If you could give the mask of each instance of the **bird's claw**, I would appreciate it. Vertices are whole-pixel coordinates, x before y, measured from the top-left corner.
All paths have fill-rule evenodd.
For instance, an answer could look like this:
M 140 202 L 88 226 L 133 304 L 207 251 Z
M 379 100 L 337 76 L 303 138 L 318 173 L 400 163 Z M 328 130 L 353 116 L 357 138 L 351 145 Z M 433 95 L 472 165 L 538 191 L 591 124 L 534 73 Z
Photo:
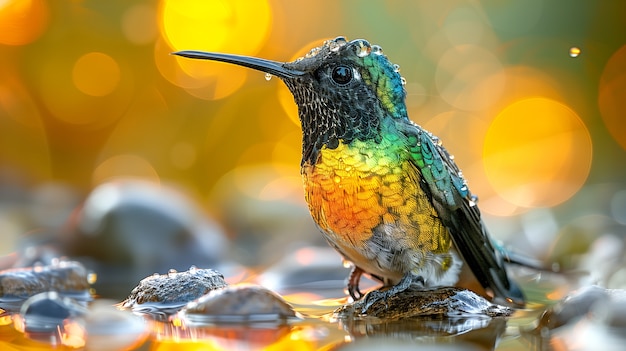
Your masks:
M 425 283 L 423 277 L 409 273 L 402 278 L 399 283 L 385 290 L 375 290 L 370 292 L 365 296 L 364 300 L 359 302 L 361 309 L 361 314 L 367 314 L 367 311 L 375 304 L 381 301 L 385 303 L 385 308 L 388 308 L 387 300 L 391 297 L 397 294 L 410 289 L 415 285 L 420 285 L 423 287 Z
M 348 279 L 348 283 L 347 285 L 349 294 L 355 302 L 359 300 L 365 295 L 359 289 L 360 278 L 364 272 L 361 268 L 354 266 L 352 270 Z

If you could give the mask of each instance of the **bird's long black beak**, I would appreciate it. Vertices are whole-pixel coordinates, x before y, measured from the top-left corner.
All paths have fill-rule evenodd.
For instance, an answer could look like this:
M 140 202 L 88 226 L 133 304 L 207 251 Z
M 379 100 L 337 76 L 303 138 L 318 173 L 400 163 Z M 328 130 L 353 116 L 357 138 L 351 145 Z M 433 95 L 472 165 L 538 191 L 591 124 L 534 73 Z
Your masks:
M 293 78 L 304 75 L 307 72 L 286 68 L 285 63 L 253 57 L 229 54 L 195 51 L 179 51 L 171 54 L 194 59 L 199 59 L 225 62 L 247 67 L 274 75 L 280 78 Z

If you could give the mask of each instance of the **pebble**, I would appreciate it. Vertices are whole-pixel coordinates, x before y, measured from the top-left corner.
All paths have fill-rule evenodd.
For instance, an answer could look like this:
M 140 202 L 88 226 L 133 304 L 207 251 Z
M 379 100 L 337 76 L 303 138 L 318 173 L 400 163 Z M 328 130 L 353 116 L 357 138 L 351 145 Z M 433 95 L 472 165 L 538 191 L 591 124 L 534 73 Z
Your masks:
M 286 302 L 281 296 L 265 288 L 255 285 L 237 285 L 213 291 L 188 304 L 183 311 L 184 318 L 192 324 L 200 324 L 220 322 L 230 322 L 234 323 L 251 322 L 281 322 L 297 317 L 293 307 Z
M 156 274 L 147 277 L 140 281 L 138 285 L 132 290 L 130 294 L 119 306 L 124 309 L 131 309 L 135 312 L 144 312 L 150 314 L 167 314 L 177 311 L 189 302 L 198 298 L 214 290 L 223 288 L 228 285 L 221 273 L 210 269 L 200 269 L 193 267 L 187 271 L 179 272 L 170 272 L 166 274 Z

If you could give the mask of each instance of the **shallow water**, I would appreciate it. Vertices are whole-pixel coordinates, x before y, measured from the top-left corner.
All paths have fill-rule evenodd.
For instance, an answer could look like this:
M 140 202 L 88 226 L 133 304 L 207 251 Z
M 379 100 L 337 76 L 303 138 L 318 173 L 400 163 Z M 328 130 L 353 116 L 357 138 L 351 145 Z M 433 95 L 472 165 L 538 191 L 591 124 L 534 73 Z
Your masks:
M 393 321 L 385 321 L 367 317 L 339 319 L 332 312 L 347 301 L 341 289 L 317 291 L 309 288 L 305 291 L 288 293 L 283 295 L 303 319 L 285 322 L 239 323 L 226 323 L 191 325 L 178 315 L 162 318 L 137 317 L 128 311 L 120 311 L 112 308 L 114 301 L 96 300 L 90 304 L 88 316 L 63 319 L 62 326 L 51 331 L 29 332 L 24 330 L 22 315 L 4 316 L 0 324 L 0 349 L 14 350 L 83 349 L 88 341 L 87 350 L 249 350 L 331 350 L 356 347 L 360 350 L 379 349 L 378 340 L 384 345 L 399 348 L 418 345 L 427 346 L 429 350 L 444 350 L 448 349 L 465 350 L 546 350 L 551 348 L 550 339 L 522 332 L 533 329 L 543 310 L 564 296 L 567 290 L 562 279 L 532 274 L 522 278 L 530 302 L 525 310 L 517 310 L 510 318 L 491 318 L 484 316 L 473 316 L 449 318 L 418 318 Z M 158 315 L 158 307 L 154 307 L 154 315 Z M 99 329 L 94 328 L 94 319 Z

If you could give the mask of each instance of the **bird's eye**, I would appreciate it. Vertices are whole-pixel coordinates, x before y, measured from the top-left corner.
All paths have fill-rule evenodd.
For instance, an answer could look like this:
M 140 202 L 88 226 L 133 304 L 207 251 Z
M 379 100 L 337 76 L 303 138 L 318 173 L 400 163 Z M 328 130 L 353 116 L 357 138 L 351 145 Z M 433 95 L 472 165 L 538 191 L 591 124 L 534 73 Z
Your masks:
M 353 78 L 353 74 L 351 68 L 347 66 L 337 66 L 332 69 L 332 71 L 331 76 L 334 82 L 340 85 L 345 85 L 349 83 L 350 83 Z

